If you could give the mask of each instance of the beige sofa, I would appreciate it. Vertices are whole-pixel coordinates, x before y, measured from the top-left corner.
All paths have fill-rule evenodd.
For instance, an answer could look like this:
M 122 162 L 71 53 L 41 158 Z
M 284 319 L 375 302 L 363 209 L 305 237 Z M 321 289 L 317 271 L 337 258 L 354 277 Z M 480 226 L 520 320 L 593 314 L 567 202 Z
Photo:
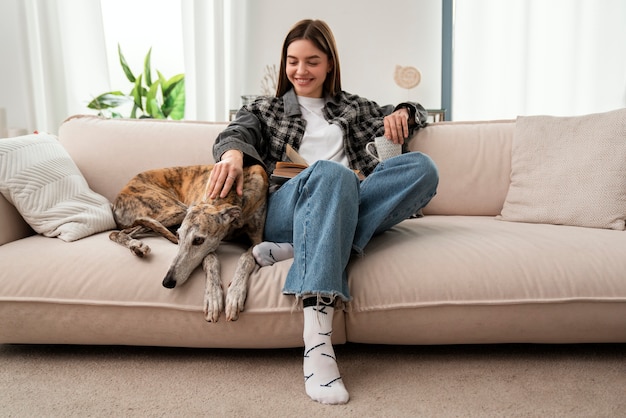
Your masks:
M 440 122 L 419 131 L 411 142 L 411 149 L 429 153 L 440 169 L 439 193 L 424 210 L 425 217 L 407 220 L 371 241 L 363 258 L 354 258 L 348 268 L 353 301 L 346 310 L 335 312 L 334 342 L 405 344 L 626 342 L 626 231 L 539 223 L 512 222 L 499 219 L 511 181 L 511 157 L 516 121 L 487 122 Z M 146 238 L 153 251 L 148 259 L 137 259 L 126 249 L 110 241 L 106 231 L 70 242 L 33 233 L 15 208 L 0 195 L 0 343 L 143 345 L 160 346 L 262 348 L 301 346 L 302 314 L 291 298 L 280 294 L 291 260 L 256 270 L 251 277 L 246 309 L 237 322 L 206 323 L 202 315 L 204 274 L 199 268 L 182 288 L 167 289 L 160 285 L 177 247 L 162 238 Z M 111 201 L 123 185 L 137 172 L 158 167 L 212 163 L 211 144 L 226 124 L 143 120 L 106 120 L 90 116 L 71 117 L 60 126 L 58 137 L 94 191 Z M 244 247 L 234 243 L 225 243 L 219 250 L 225 287 Z

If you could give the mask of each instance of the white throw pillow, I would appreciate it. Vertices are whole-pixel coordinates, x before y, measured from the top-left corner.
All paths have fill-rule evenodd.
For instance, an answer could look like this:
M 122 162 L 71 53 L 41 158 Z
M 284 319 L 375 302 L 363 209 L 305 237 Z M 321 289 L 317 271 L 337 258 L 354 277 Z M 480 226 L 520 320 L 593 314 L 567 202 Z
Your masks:
M 91 190 L 78 168 L 64 148 L 59 143 L 55 136 L 46 134 L 34 134 L 8 139 L 0 139 L 0 191 L 8 201 L 14 205 L 26 221 L 36 232 L 49 237 L 57 237 L 65 241 L 73 241 L 103 231 L 115 228 L 111 207 L 107 199 Z
M 511 221 L 554 224 L 624 230 L 626 217 L 626 108 L 609 112 L 573 117 L 532 116 L 528 117 L 518 117 L 512 146 L 511 183 L 499 219 Z

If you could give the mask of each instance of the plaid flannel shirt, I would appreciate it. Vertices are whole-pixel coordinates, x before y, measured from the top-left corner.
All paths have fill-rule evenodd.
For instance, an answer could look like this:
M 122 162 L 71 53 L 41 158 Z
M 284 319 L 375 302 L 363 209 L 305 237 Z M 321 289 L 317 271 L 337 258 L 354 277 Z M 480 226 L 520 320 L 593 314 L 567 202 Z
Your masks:
M 305 132 L 306 122 L 302 116 L 295 92 L 291 89 L 281 97 L 262 97 L 241 108 L 232 122 L 216 139 L 213 150 L 215 161 L 219 161 L 224 152 L 234 148 L 244 153 L 244 164 L 263 164 L 269 176 L 273 170 L 277 161 L 286 161 L 286 144 L 298 150 Z M 383 135 L 384 130 L 383 117 L 400 108 L 406 107 L 416 124 L 411 124 L 411 133 L 417 128 L 425 126 L 427 113 L 421 105 L 414 103 L 402 103 L 396 106 L 380 106 L 374 102 L 345 92 L 341 92 L 334 97 L 327 99 L 323 111 L 326 120 L 340 127 L 344 140 L 344 149 L 347 156 L 350 168 L 359 170 L 366 176 L 372 172 L 378 161 L 365 152 L 365 145 L 376 137 Z

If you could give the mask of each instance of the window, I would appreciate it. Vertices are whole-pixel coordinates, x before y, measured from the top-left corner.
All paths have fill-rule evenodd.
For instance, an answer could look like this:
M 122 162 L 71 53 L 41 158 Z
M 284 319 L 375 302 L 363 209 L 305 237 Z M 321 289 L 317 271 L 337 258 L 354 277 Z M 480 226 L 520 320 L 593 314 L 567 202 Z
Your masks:
M 144 68 L 144 59 L 149 49 L 152 48 L 151 63 L 154 78 L 158 69 L 166 78 L 185 72 L 184 64 L 182 23 L 181 12 L 181 0 L 106 0 L 101 2 L 102 16 L 111 90 L 120 90 L 125 93 L 131 92 L 131 86 L 120 66 L 118 55 L 118 43 L 120 46 L 129 66 L 135 75 L 142 72 Z

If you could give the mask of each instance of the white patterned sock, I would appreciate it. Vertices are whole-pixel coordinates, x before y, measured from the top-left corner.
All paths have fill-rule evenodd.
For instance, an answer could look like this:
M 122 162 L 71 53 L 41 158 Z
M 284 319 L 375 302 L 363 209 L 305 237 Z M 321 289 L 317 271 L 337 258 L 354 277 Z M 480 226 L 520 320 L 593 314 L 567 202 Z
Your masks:
M 304 331 L 303 335 L 305 346 L 303 368 L 304 372 L 306 393 L 314 400 L 324 404 L 344 404 L 348 402 L 349 395 L 344 385 L 339 372 L 331 339 L 334 308 L 323 304 L 318 304 L 314 306 L 304 307 Z
M 293 257 L 293 245 L 290 243 L 278 243 L 269 241 L 265 241 L 255 246 L 254 247 L 252 252 L 255 259 L 258 264 L 263 267 L 272 265 L 277 262 L 285 260 Z

